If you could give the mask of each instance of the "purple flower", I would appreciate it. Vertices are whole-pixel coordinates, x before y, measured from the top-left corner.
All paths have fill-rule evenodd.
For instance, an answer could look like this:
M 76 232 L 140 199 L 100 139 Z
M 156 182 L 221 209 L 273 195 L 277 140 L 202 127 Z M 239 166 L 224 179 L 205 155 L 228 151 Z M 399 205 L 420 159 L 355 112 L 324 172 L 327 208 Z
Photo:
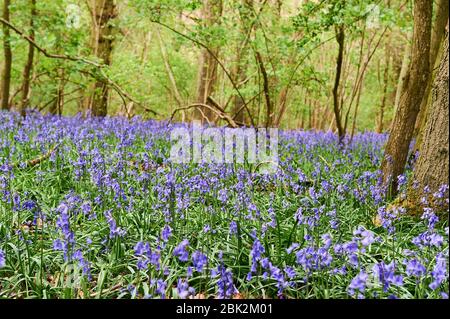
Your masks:
M 158 279 L 156 283 L 156 287 L 155 292 L 160 295 L 161 299 L 165 299 L 165 291 L 167 287 L 167 283 L 162 279 Z
M 237 232 L 237 223 L 235 221 L 231 221 L 229 226 L 229 230 L 230 234 L 236 234 Z
M 192 261 L 196 270 L 199 272 L 202 272 L 204 267 L 207 265 L 208 261 L 208 260 L 207 256 L 199 251 L 195 251 L 192 255 Z
M 447 271 L 448 273 L 447 263 L 445 258 L 443 254 L 439 253 L 436 258 L 436 264 L 431 273 L 433 280 L 433 281 L 429 286 L 431 289 L 436 290 L 447 278 Z
M 406 262 L 406 274 L 409 276 L 414 276 L 419 277 L 423 276 L 426 272 L 426 268 L 416 259 L 409 260 L 411 261 Z
M 91 272 L 91 270 L 89 262 L 84 258 L 82 253 L 81 250 L 77 250 L 73 255 L 73 259 L 77 261 L 78 261 L 79 265 L 82 269 L 83 274 L 90 280 L 92 279 Z
M 218 287 L 218 298 L 223 299 L 229 298 L 238 292 L 233 282 L 233 278 L 231 270 L 225 268 L 224 264 L 220 264 L 215 272 L 215 273 L 220 275 L 219 279 L 217 283 Z
M 119 237 L 123 237 L 126 233 L 126 231 L 120 227 L 117 227 L 117 226 L 116 222 L 111 213 L 111 210 L 104 212 L 104 215 L 109 225 L 110 231 L 109 238 L 113 239 L 114 238 Z
M 189 287 L 188 282 L 183 279 L 179 278 L 177 282 L 177 292 L 179 297 L 183 299 L 186 299 L 188 296 L 193 295 L 195 294 L 195 290 L 193 287 Z
M 368 276 L 368 274 L 362 271 L 360 271 L 360 273 L 353 278 L 348 288 L 348 293 L 352 296 L 353 296 L 358 292 L 361 294 L 363 294 L 366 288 Z
M 178 257 L 180 261 L 182 261 L 184 262 L 189 260 L 189 254 L 187 250 L 187 249 L 189 245 L 189 241 L 186 239 L 184 239 L 179 245 L 174 248 L 173 255 Z
M 252 273 L 256 272 L 257 262 L 258 261 L 260 260 L 262 255 L 265 251 L 264 247 L 262 245 L 258 239 L 255 239 L 250 255 L 252 260 L 251 267 L 251 271 Z
M 170 226 L 169 225 L 165 225 L 161 233 L 161 237 L 164 242 L 167 242 L 170 237 L 172 233 L 172 230 Z
M 382 260 L 380 263 L 374 265 L 372 269 L 374 274 L 379 281 L 383 286 L 383 291 L 386 293 L 391 285 L 398 286 L 403 286 L 403 276 L 395 274 L 395 265 L 393 261 L 389 264 L 385 264 Z
M 5 252 L 1 249 L 0 250 L 0 268 L 1 268 L 5 267 L 6 263 L 6 256 Z

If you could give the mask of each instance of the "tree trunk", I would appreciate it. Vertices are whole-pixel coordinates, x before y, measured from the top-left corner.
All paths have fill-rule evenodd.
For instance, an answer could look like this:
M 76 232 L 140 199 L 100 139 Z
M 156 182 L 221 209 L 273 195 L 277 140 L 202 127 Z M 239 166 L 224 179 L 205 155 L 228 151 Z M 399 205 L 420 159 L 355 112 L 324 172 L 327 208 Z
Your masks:
M 409 44 L 409 40 L 410 36 L 409 35 L 407 36 L 408 40 L 406 46 L 405 44 L 405 49 L 401 65 L 400 72 L 398 78 L 395 96 L 394 105 L 394 112 L 396 112 L 398 108 L 398 106 L 400 102 L 400 98 L 402 93 L 402 89 L 404 86 L 405 79 L 407 75 L 411 54 L 411 47 Z
M 383 132 L 384 124 L 384 118 L 387 96 L 388 98 L 389 77 L 390 59 L 391 59 L 390 55 L 390 51 L 391 49 L 389 43 L 387 42 L 385 46 L 385 66 L 383 76 L 383 93 L 380 108 L 378 114 L 377 120 L 376 131 L 377 133 L 381 133 Z
M 179 107 L 183 107 L 184 105 L 183 100 L 179 91 L 173 71 L 169 61 L 169 57 L 163 40 L 161 36 L 160 26 L 157 26 L 157 30 L 156 32 L 160 49 L 161 55 L 162 56 L 166 72 L 169 79 L 170 85 L 171 83 L 170 89 L 171 93 L 175 99 Z
M 344 45 L 345 35 L 343 26 L 339 26 L 336 31 L 336 38 L 339 47 L 338 51 L 338 55 L 336 65 L 336 70 L 335 81 L 333 89 L 333 100 L 335 119 L 336 125 L 338 132 L 339 140 L 341 143 L 344 137 L 345 133 L 342 125 L 341 116 L 341 108 L 339 100 L 339 87 L 342 69 L 343 59 Z
M 445 31 L 445 27 L 447 23 L 449 16 L 449 0 L 440 0 L 437 5 L 436 17 L 434 22 L 432 34 L 431 38 L 430 57 L 430 67 L 434 67 L 437 63 L 437 58 L 439 50 L 443 41 Z M 430 100 L 429 96 L 431 91 L 433 80 L 432 76 L 430 76 L 427 85 L 425 93 L 422 100 L 420 110 L 416 122 L 414 136 L 418 136 L 418 139 L 414 149 L 418 150 L 421 142 L 420 132 L 424 125 L 426 121 L 428 105 Z
M 432 2 L 428 0 L 416 0 L 414 4 L 414 23 L 413 42 L 411 62 L 403 87 L 399 105 L 394 118 L 393 124 L 386 147 L 383 161 L 381 166 L 383 178 L 383 183 L 387 188 L 390 195 L 395 195 L 397 191 L 397 177 L 403 173 L 407 158 L 417 116 L 424 93 L 430 72 L 430 53 L 431 33 L 432 11 Z
M 242 43 L 238 43 L 239 47 L 237 48 L 236 61 L 236 66 L 233 71 L 234 75 L 233 77 L 238 86 L 238 87 L 244 84 L 240 84 L 245 80 L 247 71 L 247 65 L 246 60 L 248 52 L 248 45 L 250 40 L 252 29 L 254 24 L 251 20 L 255 18 L 253 8 L 253 0 L 242 0 L 241 3 L 242 9 L 239 10 L 239 14 L 241 22 L 240 32 L 243 38 Z M 241 123 L 245 123 L 246 117 L 244 107 L 243 108 L 245 101 L 236 93 L 233 98 L 233 112 L 235 116 L 235 120 Z
M 431 195 L 439 190 L 442 185 L 448 185 L 449 179 L 449 76 L 449 48 L 448 37 L 446 37 L 444 44 L 444 51 L 434 83 L 432 91 L 432 102 L 429 116 L 424 129 L 424 137 L 418 160 L 415 166 L 413 175 L 415 182 L 411 184 L 408 190 L 408 199 L 417 206 L 420 206 L 421 197 L 428 197 L 430 207 L 437 203 L 432 201 Z M 424 189 L 425 185 L 429 187 L 429 192 L 425 194 Z M 448 189 L 443 196 L 448 198 Z
M 3 24 L 3 35 L 4 57 L 5 61 L 4 62 L 4 67 L 2 77 L 1 87 L 2 95 L 2 104 L 1 108 L 4 110 L 8 110 L 9 108 L 10 85 L 11 79 L 11 75 L 12 55 L 10 37 L 10 31 L 7 25 Z M 3 0 L 3 19 L 9 22 L 10 20 L 10 11 L 9 13 L 10 0 Z
M 199 62 L 199 71 L 197 89 L 197 103 L 208 104 L 208 98 L 214 91 L 216 86 L 217 80 L 218 63 L 211 53 L 206 49 L 202 49 Z M 207 0 L 203 2 L 202 16 L 206 26 L 210 27 L 218 23 L 222 14 L 222 0 Z M 198 110 L 194 112 L 194 118 L 204 121 L 203 115 L 209 120 L 212 120 L 214 115 L 212 111 L 206 108 L 202 109 L 203 114 Z M 210 50 L 217 58 L 219 54 L 219 48 L 214 47 Z
M 31 75 L 33 66 L 34 54 L 34 46 L 29 42 L 27 61 L 24 68 L 23 73 L 22 96 L 20 108 L 21 115 L 24 117 L 26 108 L 28 106 L 29 100 L 30 89 Z M 34 21 L 36 14 L 36 0 L 30 0 L 31 11 L 30 26 L 30 39 L 34 39 L 35 34 L 34 27 Z
M 111 58 L 113 46 L 113 32 L 114 28 L 112 21 L 117 15 L 116 8 L 114 0 L 95 0 L 94 8 L 94 12 L 96 24 L 94 24 L 93 32 L 96 37 L 95 49 L 97 57 L 101 58 L 105 65 L 111 65 Z M 108 108 L 108 97 L 109 91 L 107 83 L 98 79 L 94 86 L 94 92 L 92 98 L 91 108 L 93 116 L 106 116 Z

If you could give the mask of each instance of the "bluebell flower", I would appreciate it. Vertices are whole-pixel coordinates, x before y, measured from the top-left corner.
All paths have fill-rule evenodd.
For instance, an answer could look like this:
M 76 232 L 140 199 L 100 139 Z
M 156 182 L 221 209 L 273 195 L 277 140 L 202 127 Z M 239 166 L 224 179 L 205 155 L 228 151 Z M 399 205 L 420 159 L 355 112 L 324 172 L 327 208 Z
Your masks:
M 363 294 L 365 291 L 367 284 L 368 274 L 363 271 L 359 271 L 361 272 L 355 276 L 352 280 L 348 288 L 348 293 L 352 296 L 353 296 L 357 293 L 359 293 Z
M 161 237 L 164 242 L 168 241 L 168 240 L 170 237 L 172 233 L 172 230 L 170 226 L 169 225 L 165 225 L 163 229 L 162 228 Z
M 1 249 L 0 250 L 0 268 L 2 268 L 6 266 L 6 256 L 5 252 Z
M 403 286 L 403 276 L 395 274 L 395 266 L 394 262 L 389 263 L 391 264 L 386 264 L 382 261 L 374 265 L 372 269 L 375 276 L 382 285 L 383 287 L 383 291 L 386 293 L 391 285 L 398 286 Z
M 192 261 L 195 268 L 198 272 L 202 272 L 204 268 L 207 264 L 208 263 L 208 259 L 206 255 L 199 251 L 195 251 L 192 255 Z
M 436 263 L 431 273 L 433 280 L 430 284 L 429 287 L 434 290 L 435 290 L 447 279 L 449 278 L 447 276 L 448 272 L 447 263 L 445 258 L 443 254 L 439 253 L 436 258 Z
M 189 260 L 189 253 L 187 250 L 187 249 L 189 245 L 189 241 L 186 239 L 184 239 L 180 244 L 175 247 L 173 251 L 173 255 L 178 257 L 180 261 L 182 261 L 184 262 Z
M 406 273 L 408 276 L 412 276 L 421 277 L 426 273 L 426 269 L 417 259 L 413 259 L 409 261 L 406 261 Z

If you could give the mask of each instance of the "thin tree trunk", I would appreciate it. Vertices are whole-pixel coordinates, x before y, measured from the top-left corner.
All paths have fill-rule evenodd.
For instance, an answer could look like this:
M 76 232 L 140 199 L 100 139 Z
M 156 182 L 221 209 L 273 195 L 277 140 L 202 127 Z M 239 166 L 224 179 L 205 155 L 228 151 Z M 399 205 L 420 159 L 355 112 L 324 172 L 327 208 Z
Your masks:
M 2 77 L 1 87 L 2 97 L 2 104 L 1 108 L 4 110 L 8 110 L 9 108 L 10 84 L 11 82 L 11 77 L 12 55 L 10 37 L 10 31 L 7 25 L 3 24 L 3 36 L 4 58 L 4 67 Z M 10 20 L 10 13 L 9 8 L 10 4 L 10 0 L 3 0 L 3 19 L 9 22 Z
M 336 39 L 338 43 L 338 55 L 336 63 L 336 72 L 334 85 L 333 90 L 333 102 L 335 118 L 336 126 L 338 131 L 339 141 L 342 142 L 345 135 L 341 120 L 341 107 L 339 101 L 339 87 L 342 69 L 343 59 L 344 45 L 345 35 L 343 26 L 339 26 L 336 30 Z
M 251 20 L 254 19 L 253 0 L 242 0 L 242 10 L 239 10 L 240 19 L 242 21 L 240 30 L 241 34 L 244 38 L 244 42 L 240 43 L 237 49 L 236 60 L 236 66 L 234 70 L 234 76 L 236 83 L 240 83 L 245 80 L 247 68 L 246 60 L 248 51 L 248 47 L 252 29 L 254 24 Z M 245 123 L 245 113 L 243 108 L 244 102 L 242 98 L 238 95 L 234 95 L 233 108 L 233 112 L 235 115 L 235 120 L 242 123 Z
M 202 49 L 199 62 L 199 71 L 197 89 L 197 103 L 208 104 L 208 97 L 214 92 L 217 82 L 218 62 L 206 49 Z M 208 26 L 212 26 L 220 22 L 223 7 L 222 0 L 207 0 L 203 2 L 202 16 L 207 27 Z M 204 115 L 211 121 L 214 115 L 211 110 L 204 108 L 202 111 Z M 198 110 L 194 112 L 194 117 L 203 121 L 203 116 Z M 219 48 L 211 48 L 212 53 L 217 57 L 219 54 Z
M 183 100 L 177 86 L 176 80 L 171 67 L 168 56 L 165 46 L 161 37 L 160 28 L 158 25 L 157 30 L 157 35 L 161 54 L 169 80 L 169 81 L 171 85 L 171 92 L 177 103 L 179 107 L 183 107 Z
M 386 40 L 387 42 L 385 46 L 385 66 L 383 76 L 383 91 L 381 103 L 377 119 L 376 131 L 377 133 L 381 133 L 383 132 L 384 124 L 384 117 L 387 97 L 388 97 L 389 76 L 390 62 L 391 58 L 390 51 L 391 49 L 388 40 Z
M 388 187 L 389 195 L 394 195 L 397 191 L 397 177 L 403 173 L 407 158 L 417 116 L 424 93 L 430 72 L 430 55 L 432 10 L 432 2 L 428 0 L 416 0 L 414 4 L 414 25 L 413 44 L 411 62 L 405 81 L 400 100 L 388 141 L 386 146 L 384 158 L 381 166 L 384 186 Z
M 408 194 L 408 200 L 418 206 L 421 206 L 421 198 L 426 197 L 430 202 L 428 206 L 435 206 L 438 202 L 433 201 L 432 194 L 439 191 L 439 188 L 444 185 L 448 185 L 449 177 L 449 49 L 448 36 L 446 36 L 444 44 L 444 51 L 434 83 L 432 91 L 432 103 L 430 109 L 430 115 L 426 123 L 424 130 L 424 137 L 418 160 L 415 166 L 413 174 L 414 178 L 414 182 L 409 185 Z M 448 203 L 444 204 L 444 210 L 448 215 Z M 424 192 L 424 186 L 429 186 L 429 193 Z M 443 197 L 448 199 L 448 190 L 447 188 Z
M 31 76 L 33 66 L 34 54 L 34 46 L 29 42 L 27 61 L 24 68 L 23 75 L 22 94 L 22 98 L 20 108 L 21 115 L 25 117 L 25 111 L 27 106 L 29 102 L 30 86 Z M 37 14 L 36 9 L 36 0 L 30 0 L 31 11 L 30 26 L 30 38 L 34 40 L 35 33 L 34 28 L 34 20 Z

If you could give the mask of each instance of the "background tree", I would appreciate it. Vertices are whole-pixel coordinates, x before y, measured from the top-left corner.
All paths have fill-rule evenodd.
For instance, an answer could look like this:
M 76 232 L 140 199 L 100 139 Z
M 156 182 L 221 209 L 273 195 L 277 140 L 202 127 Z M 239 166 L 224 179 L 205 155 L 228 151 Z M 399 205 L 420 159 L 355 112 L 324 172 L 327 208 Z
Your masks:
M 114 37 L 114 23 L 113 21 L 117 15 L 116 5 L 114 0 L 94 0 L 91 6 L 92 24 L 92 48 L 95 55 L 102 60 L 103 64 L 110 66 L 112 54 Z M 101 79 L 95 82 L 94 87 L 94 91 L 91 102 L 90 108 L 94 116 L 106 116 L 108 108 L 109 90 L 108 83 Z
M 218 77 L 218 67 L 217 58 L 219 57 L 220 49 L 213 41 L 206 44 L 211 48 L 208 50 L 202 48 L 199 60 L 199 71 L 197 89 L 197 102 L 203 104 L 211 104 L 208 98 L 212 96 L 216 88 Z M 220 23 L 220 19 L 222 15 L 223 5 L 222 0 L 208 0 L 203 2 L 202 11 L 202 27 L 206 28 L 206 32 L 212 32 L 212 36 L 208 36 L 214 38 L 214 28 Z M 210 109 L 204 108 L 203 110 L 196 112 L 196 118 L 199 119 L 204 120 L 203 115 L 210 121 L 213 119 L 213 114 Z
M 28 45 L 28 54 L 26 62 L 24 67 L 23 74 L 22 95 L 22 99 L 20 105 L 21 116 L 25 116 L 25 111 L 29 101 L 30 95 L 31 76 L 33 67 L 34 57 L 34 47 L 30 42 Z M 37 14 L 36 7 L 36 0 L 30 0 L 30 32 L 29 37 L 34 40 L 35 36 L 34 23 L 35 18 Z
M 4 65 L 2 75 L 1 84 L 2 110 L 8 110 L 9 108 L 10 93 L 11 75 L 12 59 L 11 42 L 10 29 L 5 25 L 3 25 L 3 41 L 4 61 Z M 10 0 L 3 0 L 3 14 L 2 16 L 5 21 L 10 21 Z

